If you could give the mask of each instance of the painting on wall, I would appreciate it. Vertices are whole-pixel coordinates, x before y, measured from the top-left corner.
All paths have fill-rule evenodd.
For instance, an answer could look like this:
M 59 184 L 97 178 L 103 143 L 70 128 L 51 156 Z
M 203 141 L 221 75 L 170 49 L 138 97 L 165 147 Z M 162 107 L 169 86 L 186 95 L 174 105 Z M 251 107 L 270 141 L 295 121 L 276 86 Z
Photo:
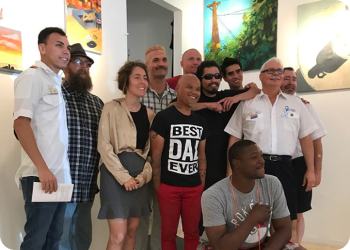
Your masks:
M 0 68 L 4 69 L 15 70 L 23 70 L 23 66 L 22 45 L 21 32 L 15 30 L 0 26 Z
M 277 14 L 278 0 L 224 0 L 220 1 L 204 0 L 204 38 L 205 60 L 215 60 L 220 66 L 225 57 L 232 57 L 240 60 L 244 70 L 260 69 L 263 63 L 270 58 L 276 55 L 277 33 Z
M 70 44 L 81 43 L 85 50 L 93 52 L 102 53 L 102 25 L 101 4 L 101 0 L 66 0 L 67 11 L 66 12 L 66 32 L 69 39 Z
M 350 13 L 349 9 L 343 2 L 335 0 L 325 0 L 298 6 L 298 42 L 297 61 L 298 92 L 310 92 L 350 88 L 350 51 L 350 32 L 348 27 L 350 26 Z

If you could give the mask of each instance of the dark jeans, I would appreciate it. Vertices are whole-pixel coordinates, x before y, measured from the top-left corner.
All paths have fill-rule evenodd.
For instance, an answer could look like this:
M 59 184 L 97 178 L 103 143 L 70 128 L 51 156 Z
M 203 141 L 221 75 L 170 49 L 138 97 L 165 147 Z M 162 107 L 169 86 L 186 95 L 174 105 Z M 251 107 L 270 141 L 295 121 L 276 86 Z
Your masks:
M 63 230 L 64 215 L 66 206 L 66 203 L 58 202 L 32 202 L 33 182 L 40 182 L 38 177 L 23 177 L 21 181 L 23 196 L 25 203 L 25 210 L 27 222 L 25 224 L 24 229 L 26 234 L 20 248 L 22 250 L 59 250 L 59 243 Z

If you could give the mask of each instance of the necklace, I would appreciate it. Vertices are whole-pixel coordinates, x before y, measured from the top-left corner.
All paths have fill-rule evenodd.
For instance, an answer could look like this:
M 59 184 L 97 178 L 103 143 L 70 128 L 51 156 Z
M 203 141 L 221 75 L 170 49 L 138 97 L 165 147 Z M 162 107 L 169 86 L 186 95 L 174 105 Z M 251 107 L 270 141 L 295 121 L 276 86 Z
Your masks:
M 235 228 L 237 228 L 237 213 L 238 207 L 236 199 L 236 196 L 233 187 L 232 180 L 232 176 L 231 174 L 230 180 L 231 190 L 233 195 L 233 199 L 235 204 Z M 257 201 L 259 205 L 260 203 L 260 199 L 258 186 L 255 180 L 254 184 L 256 191 L 257 197 Z M 259 250 L 261 250 L 260 237 L 260 225 L 258 222 L 258 238 Z

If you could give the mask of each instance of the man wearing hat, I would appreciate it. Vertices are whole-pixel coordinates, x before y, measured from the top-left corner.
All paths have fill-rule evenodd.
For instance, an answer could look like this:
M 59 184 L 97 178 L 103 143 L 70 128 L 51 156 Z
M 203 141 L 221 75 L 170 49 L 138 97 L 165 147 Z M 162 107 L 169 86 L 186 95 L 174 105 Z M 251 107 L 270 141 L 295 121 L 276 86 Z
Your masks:
M 97 183 L 98 167 L 100 156 L 97 150 L 97 143 L 98 125 L 103 106 L 104 104 L 100 98 L 90 93 L 93 86 L 90 75 L 89 70 L 94 62 L 86 53 L 81 44 L 78 43 L 71 46 L 71 58 L 67 67 L 64 71 L 65 79 L 62 85 L 62 91 L 64 99 L 66 103 L 67 117 L 67 122 L 69 137 L 68 158 L 69 158 L 72 181 L 74 188 L 71 202 L 67 204 L 64 221 L 64 228 L 62 237 L 60 243 L 60 250 L 65 249 L 78 249 L 80 250 L 89 249 L 92 239 L 92 234 L 91 211 L 95 195 L 98 191 Z

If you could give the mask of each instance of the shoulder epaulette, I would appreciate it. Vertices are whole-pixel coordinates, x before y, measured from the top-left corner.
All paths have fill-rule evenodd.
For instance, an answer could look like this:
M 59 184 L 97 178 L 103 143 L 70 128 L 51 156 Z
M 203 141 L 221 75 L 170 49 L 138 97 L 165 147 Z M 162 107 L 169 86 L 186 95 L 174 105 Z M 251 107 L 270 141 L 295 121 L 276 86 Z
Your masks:
M 29 68 L 33 68 L 36 69 L 40 67 L 33 65 Z

